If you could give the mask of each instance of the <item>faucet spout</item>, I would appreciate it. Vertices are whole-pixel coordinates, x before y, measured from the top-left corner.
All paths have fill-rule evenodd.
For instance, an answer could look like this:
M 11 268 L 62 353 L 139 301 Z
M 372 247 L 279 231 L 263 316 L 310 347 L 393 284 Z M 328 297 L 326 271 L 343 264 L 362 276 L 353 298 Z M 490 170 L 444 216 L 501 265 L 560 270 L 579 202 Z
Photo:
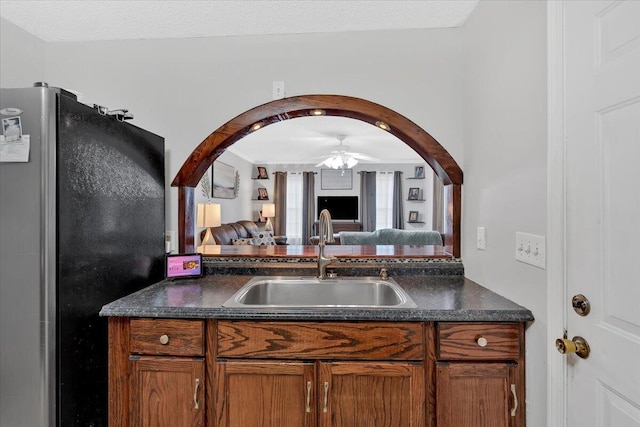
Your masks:
M 319 244 L 318 242 L 319 251 L 317 263 L 318 263 L 318 279 L 327 279 L 326 269 L 335 259 L 335 257 L 325 256 L 325 247 L 326 243 L 333 243 L 334 241 L 332 223 L 330 214 L 328 210 L 324 209 L 319 216 Z

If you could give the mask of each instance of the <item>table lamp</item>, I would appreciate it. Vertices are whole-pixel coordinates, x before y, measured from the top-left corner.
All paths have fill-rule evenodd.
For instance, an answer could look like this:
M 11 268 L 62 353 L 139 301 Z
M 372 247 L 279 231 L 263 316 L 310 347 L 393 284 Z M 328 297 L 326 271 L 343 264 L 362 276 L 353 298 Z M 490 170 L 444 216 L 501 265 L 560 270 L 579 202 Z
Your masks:
M 268 219 L 265 225 L 265 230 L 268 231 L 273 231 L 273 226 L 271 221 L 272 220 L 270 219 L 275 217 L 275 204 L 270 203 L 268 204 L 263 204 L 262 207 L 262 216 Z
M 221 208 L 220 204 L 210 203 L 199 203 L 197 206 L 196 225 L 199 227 L 206 227 L 207 230 L 201 244 L 197 249 L 197 252 L 204 253 L 209 246 L 215 246 L 216 244 L 215 240 L 211 232 L 210 227 L 216 227 L 221 225 Z

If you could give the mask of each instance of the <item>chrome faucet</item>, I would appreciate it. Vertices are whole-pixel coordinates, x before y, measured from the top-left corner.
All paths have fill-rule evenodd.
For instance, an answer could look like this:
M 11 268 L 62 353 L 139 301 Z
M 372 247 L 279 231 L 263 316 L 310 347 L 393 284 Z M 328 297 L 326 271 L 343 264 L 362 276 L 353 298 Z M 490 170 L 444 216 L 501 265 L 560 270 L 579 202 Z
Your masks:
M 328 210 L 325 209 L 320 212 L 318 228 L 319 230 L 319 241 L 318 245 L 319 249 L 318 260 L 318 279 L 327 279 L 326 267 L 335 260 L 335 257 L 325 256 L 325 244 L 334 242 L 332 222 L 330 214 Z

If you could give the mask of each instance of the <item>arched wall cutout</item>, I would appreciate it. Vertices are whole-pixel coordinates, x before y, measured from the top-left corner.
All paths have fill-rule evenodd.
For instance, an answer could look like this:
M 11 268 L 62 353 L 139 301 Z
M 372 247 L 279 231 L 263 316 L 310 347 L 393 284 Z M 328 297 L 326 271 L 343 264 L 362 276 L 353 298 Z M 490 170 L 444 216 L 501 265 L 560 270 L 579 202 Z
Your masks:
M 237 116 L 217 129 L 198 145 L 184 163 L 171 184 L 179 189 L 179 211 L 178 220 L 180 252 L 191 252 L 195 251 L 194 228 L 194 190 L 205 172 L 228 147 L 250 133 L 275 122 L 319 114 L 352 118 L 380 127 L 387 125 L 386 130 L 404 142 L 420 155 L 434 171 L 444 184 L 444 203 L 446 208 L 444 222 L 445 249 L 455 257 L 460 257 L 461 202 L 462 170 L 446 150 L 427 132 L 405 117 L 383 106 L 363 99 L 339 95 L 305 95 L 276 100 L 256 107 Z

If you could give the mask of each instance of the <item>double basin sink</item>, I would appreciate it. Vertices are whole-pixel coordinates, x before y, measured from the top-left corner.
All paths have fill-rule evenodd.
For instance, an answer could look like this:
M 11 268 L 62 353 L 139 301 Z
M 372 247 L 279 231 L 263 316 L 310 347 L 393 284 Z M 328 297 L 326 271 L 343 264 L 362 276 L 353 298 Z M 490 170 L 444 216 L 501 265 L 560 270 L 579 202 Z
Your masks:
M 319 279 L 312 277 L 268 277 L 254 277 L 224 303 L 222 307 L 235 308 L 268 308 L 287 309 L 342 308 L 415 308 L 416 304 L 404 290 L 392 279 L 383 279 L 372 277 L 350 277 Z

